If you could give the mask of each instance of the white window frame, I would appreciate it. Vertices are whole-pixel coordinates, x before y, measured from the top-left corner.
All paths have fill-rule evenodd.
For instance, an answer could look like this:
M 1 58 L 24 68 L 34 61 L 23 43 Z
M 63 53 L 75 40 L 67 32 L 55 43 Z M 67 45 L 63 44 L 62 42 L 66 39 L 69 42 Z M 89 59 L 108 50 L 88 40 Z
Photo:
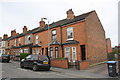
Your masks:
M 70 63 L 70 47 L 66 47 L 65 50 L 65 57 L 68 58 L 68 59 Z M 69 52 L 69 56 L 67 56 L 67 52 Z M 67 51 L 67 48 L 69 48 L 69 51 Z
M 76 57 L 77 57 L 76 54 L 77 54 L 76 51 L 76 47 L 72 47 L 72 61 L 75 62 L 77 58 Z M 75 53 L 75 61 L 74 58 L 74 52 Z M 75 48 L 75 51 L 73 51 L 73 48 Z
M 49 55 L 52 59 L 53 55 L 53 47 L 50 47 L 50 55 Z
M 28 53 L 28 49 L 24 49 L 24 53 Z
M 54 30 L 52 30 L 52 36 L 52 41 L 55 41 L 57 37 L 57 33 L 56 29 Z M 54 31 L 56 33 L 54 34 L 53 33 Z M 55 37 L 54 39 L 53 37 L 53 35 Z
M 39 36 L 37 34 L 35 38 L 36 39 L 35 42 L 37 45 L 39 42 Z
M 31 35 L 28 35 L 27 38 L 27 42 L 28 44 L 31 43 Z M 29 39 L 30 37 L 30 41 Z
M 55 47 L 55 58 L 58 58 L 59 56 L 59 48 L 57 47 Z
M 40 52 L 39 48 L 38 50 L 37 48 L 35 51 L 35 54 L 39 54 Z
M 74 27 L 68 27 L 67 30 L 67 40 L 73 40 L 74 39 L 73 28 Z M 68 38 L 68 32 L 71 31 L 72 33 L 72 38 Z

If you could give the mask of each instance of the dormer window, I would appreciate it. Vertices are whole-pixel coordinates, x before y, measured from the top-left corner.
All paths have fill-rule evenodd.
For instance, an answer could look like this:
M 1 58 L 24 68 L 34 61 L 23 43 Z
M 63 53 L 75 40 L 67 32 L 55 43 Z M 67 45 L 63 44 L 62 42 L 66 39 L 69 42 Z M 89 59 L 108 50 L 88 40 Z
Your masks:
M 67 30 L 67 40 L 73 40 L 73 27 L 68 27 Z

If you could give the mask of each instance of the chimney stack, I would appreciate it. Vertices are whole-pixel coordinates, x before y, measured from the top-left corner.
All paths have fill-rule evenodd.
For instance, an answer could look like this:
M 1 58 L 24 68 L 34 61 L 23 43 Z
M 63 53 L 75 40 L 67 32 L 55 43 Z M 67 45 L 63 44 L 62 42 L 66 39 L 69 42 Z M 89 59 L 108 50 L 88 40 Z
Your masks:
M 23 33 L 27 32 L 27 27 L 25 25 L 23 28 Z
M 3 35 L 3 39 L 5 39 L 9 37 L 7 36 L 9 35 L 5 34 Z
M 41 28 L 44 27 L 45 27 L 45 20 L 44 22 L 42 17 L 41 20 L 39 23 L 39 24 Z
M 112 52 L 111 42 L 110 38 L 108 38 L 106 39 L 107 51 L 108 53 Z
M 11 36 L 16 36 L 16 30 L 12 30 L 11 32 Z
M 75 16 L 73 11 L 71 10 L 73 9 L 69 9 L 66 13 L 67 15 L 67 19 L 73 19 Z

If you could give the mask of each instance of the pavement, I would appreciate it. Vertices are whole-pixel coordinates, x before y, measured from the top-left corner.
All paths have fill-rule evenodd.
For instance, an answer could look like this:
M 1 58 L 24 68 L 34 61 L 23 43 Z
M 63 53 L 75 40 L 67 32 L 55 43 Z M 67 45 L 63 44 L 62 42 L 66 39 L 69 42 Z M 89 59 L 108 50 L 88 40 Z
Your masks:
M 97 65 L 93 67 L 88 68 L 90 69 L 83 70 L 69 69 L 65 69 L 53 67 L 52 66 L 50 71 L 39 71 L 35 72 L 30 69 L 21 69 L 19 65 L 19 62 L 12 61 L 9 63 L 1 63 L 2 65 L 2 78 L 113 78 L 113 77 L 108 76 L 107 65 L 108 64 L 103 64 Z M 119 77 L 114 77 L 114 78 L 118 78 Z

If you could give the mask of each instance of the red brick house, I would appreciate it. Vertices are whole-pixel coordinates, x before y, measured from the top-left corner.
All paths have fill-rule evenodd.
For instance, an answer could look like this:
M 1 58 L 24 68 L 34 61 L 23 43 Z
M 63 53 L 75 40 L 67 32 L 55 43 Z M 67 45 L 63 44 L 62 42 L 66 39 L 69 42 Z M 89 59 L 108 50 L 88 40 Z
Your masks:
M 13 50 L 16 53 L 26 52 L 32 54 L 41 54 L 46 55 L 52 58 L 62 58 L 60 57 L 68 58 L 69 63 L 70 62 L 81 61 L 88 61 L 92 64 L 93 63 L 99 62 L 107 60 L 107 56 L 106 41 L 105 32 L 103 27 L 95 11 L 88 12 L 81 15 L 75 16 L 73 11 L 71 9 L 66 12 L 67 16 L 65 19 L 55 22 L 52 23 L 48 25 L 42 20 L 39 22 L 40 26 L 32 30 L 27 31 L 27 27 L 25 26 L 24 25 L 23 32 L 24 33 L 18 34 L 13 34 L 16 36 L 12 36 L 7 40 L 9 43 L 9 49 L 11 54 L 13 54 Z

